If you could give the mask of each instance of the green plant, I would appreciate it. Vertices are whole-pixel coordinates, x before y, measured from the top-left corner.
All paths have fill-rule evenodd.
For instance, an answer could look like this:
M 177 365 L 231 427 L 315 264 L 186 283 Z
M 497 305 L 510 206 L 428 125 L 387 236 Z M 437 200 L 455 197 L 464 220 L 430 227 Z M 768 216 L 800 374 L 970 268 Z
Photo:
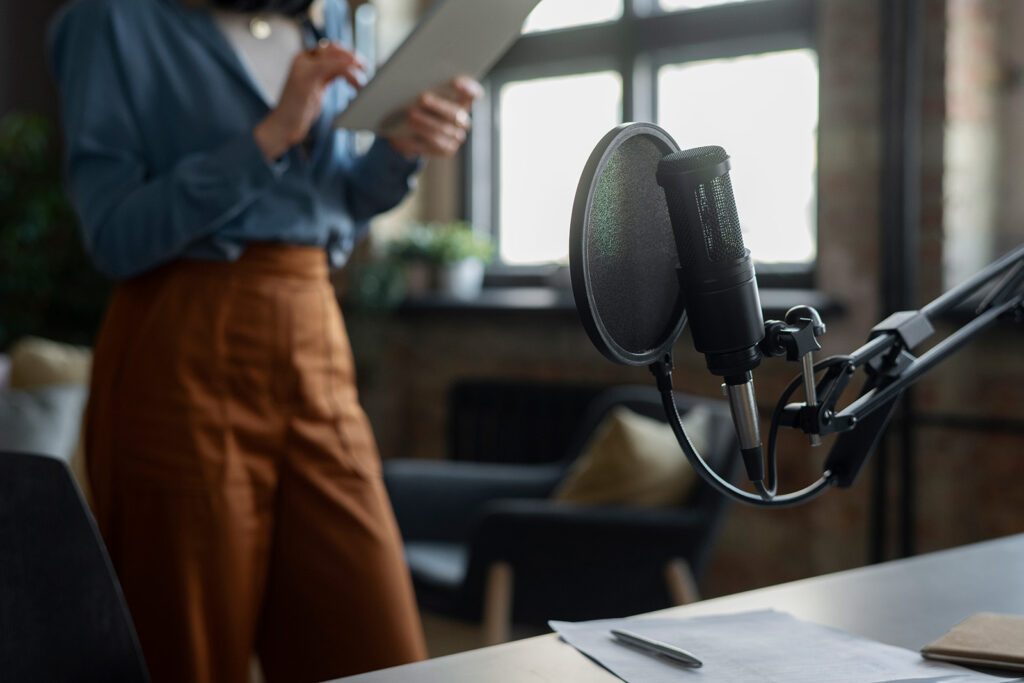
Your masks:
M 394 240 L 389 244 L 387 252 L 391 258 L 402 262 L 417 261 L 437 265 L 447 265 L 469 258 L 474 258 L 487 262 L 493 255 L 493 242 L 490 237 L 477 232 L 466 222 L 459 221 L 450 223 L 414 224 L 409 227 L 402 236 Z
M 385 252 L 387 258 L 399 262 L 426 262 L 431 263 L 440 260 L 433 230 L 426 225 L 418 224 L 413 224 L 406 229 L 403 234 L 387 243 Z
M 390 309 L 398 305 L 405 295 L 402 276 L 398 263 L 389 259 L 352 262 L 348 267 L 348 286 L 345 292 L 345 302 L 359 309 Z
M 91 343 L 110 289 L 110 285 L 93 270 L 81 247 L 72 210 L 65 198 L 62 186 L 58 151 L 52 125 L 41 116 L 24 113 L 10 113 L 0 118 L 0 349 L 24 334 L 34 334 L 76 343 Z
M 469 258 L 473 258 L 486 262 L 490 260 L 493 254 L 493 242 L 490 237 L 473 230 L 469 223 L 457 222 L 437 227 L 438 249 L 441 255 L 440 262 L 445 263 L 452 263 Z

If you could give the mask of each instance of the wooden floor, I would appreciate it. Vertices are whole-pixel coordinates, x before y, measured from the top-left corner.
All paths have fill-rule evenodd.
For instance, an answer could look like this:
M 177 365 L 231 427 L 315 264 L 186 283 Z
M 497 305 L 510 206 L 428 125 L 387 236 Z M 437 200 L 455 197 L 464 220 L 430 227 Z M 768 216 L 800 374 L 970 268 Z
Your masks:
M 478 648 L 483 646 L 483 633 L 480 625 L 426 612 L 421 612 L 429 653 L 431 658 L 452 654 Z M 511 639 L 516 640 L 550 632 L 549 628 L 538 626 L 513 625 Z

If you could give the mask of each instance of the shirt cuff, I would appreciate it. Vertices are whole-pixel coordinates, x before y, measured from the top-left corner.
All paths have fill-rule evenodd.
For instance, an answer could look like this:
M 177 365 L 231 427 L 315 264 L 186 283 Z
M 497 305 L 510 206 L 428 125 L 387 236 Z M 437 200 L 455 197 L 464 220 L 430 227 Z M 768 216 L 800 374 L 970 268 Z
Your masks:
M 405 181 L 422 167 L 424 161 L 419 157 L 411 160 L 397 152 L 385 138 L 377 137 L 361 161 L 362 168 L 367 172 L 384 181 L 393 180 L 400 183 Z

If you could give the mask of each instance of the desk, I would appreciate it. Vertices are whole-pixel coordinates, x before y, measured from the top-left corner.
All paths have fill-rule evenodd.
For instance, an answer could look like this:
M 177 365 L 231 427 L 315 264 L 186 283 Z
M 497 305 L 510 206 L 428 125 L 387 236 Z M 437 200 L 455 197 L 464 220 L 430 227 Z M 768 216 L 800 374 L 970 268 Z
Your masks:
M 975 612 L 984 611 L 1024 614 L 1024 534 L 708 600 L 659 612 L 660 616 L 692 616 L 772 608 L 791 613 L 796 617 L 915 650 L 945 633 L 953 625 Z M 614 682 L 619 680 L 580 654 L 551 634 L 341 679 L 361 683 L 513 683 Z

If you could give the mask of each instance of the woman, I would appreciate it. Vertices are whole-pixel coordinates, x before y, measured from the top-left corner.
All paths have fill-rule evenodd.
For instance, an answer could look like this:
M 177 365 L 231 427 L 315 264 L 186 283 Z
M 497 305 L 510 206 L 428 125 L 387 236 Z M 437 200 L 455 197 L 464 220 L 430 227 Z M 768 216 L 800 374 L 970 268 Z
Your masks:
M 345 0 L 224 0 L 207 4 L 177 0 L 78 0 L 57 19 L 51 33 L 52 60 L 62 97 L 70 192 L 80 216 L 86 246 L 99 269 L 120 280 L 96 344 L 86 441 L 95 510 L 155 681 L 246 681 L 254 649 L 269 681 L 321 680 L 421 659 L 426 653 L 396 527 L 382 483 L 373 436 L 357 400 L 350 348 L 328 278 L 328 265 L 341 266 L 370 217 L 399 203 L 422 156 L 451 156 L 465 139 L 469 106 L 481 88 L 469 79 L 455 79 L 451 96 L 424 95 L 410 108 L 403 133 L 375 141 L 366 154 L 354 154 L 349 134 L 330 125 L 363 80 L 362 64 L 350 50 Z

